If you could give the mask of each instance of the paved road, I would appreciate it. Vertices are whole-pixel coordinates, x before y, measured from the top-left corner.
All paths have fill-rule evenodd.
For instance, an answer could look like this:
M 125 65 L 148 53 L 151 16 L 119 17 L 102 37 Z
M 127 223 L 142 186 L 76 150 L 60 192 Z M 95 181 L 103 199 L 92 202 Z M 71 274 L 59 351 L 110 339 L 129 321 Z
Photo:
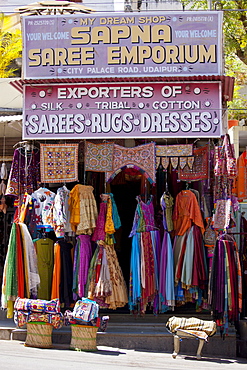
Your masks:
M 15 341 L 8 341 L 0 340 L 0 370 L 7 370 L 15 369 L 22 370 L 71 370 L 116 370 L 136 369 L 149 370 L 166 370 L 197 369 L 202 370 L 206 369 L 237 370 L 247 370 L 247 359 L 231 359 L 203 358 L 199 361 L 193 357 L 180 355 L 175 359 L 171 358 L 171 354 L 119 349 L 108 347 L 98 347 L 98 351 L 94 352 L 84 352 L 74 351 L 67 349 L 42 349 L 29 347 L 25 347 L 23 342 Z

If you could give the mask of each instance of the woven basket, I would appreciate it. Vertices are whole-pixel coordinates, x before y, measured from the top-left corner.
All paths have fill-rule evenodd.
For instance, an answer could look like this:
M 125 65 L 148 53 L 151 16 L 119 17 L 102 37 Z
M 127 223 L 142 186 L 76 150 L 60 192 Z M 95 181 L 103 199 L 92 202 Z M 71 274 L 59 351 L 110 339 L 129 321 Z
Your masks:
M 52 324 L 48 323 L 40 322 L 29 322 L 31 323 L 27 323 L 27 335 L 26 337 L 25 346 L 43 348 L 52 348 L 52 328 L 53 330 Z
M 75 324 L 71 325 L 71 338 L 70 349 L 77 349 L 87 351 L 95 351 L 97 350 L 96 341 L 96 337 L 98 329 L 98 327 L 93 326 L 77 325 L 73 325 Z

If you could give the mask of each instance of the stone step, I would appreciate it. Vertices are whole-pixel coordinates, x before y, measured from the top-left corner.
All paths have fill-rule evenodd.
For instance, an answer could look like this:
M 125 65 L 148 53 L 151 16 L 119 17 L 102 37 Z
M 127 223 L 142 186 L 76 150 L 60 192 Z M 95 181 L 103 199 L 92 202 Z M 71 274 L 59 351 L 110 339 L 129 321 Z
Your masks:
M 139 328 L 135 330 L 127 330 L 124 326 L 112 327 L 109 326 L 106 332 L 97 332 L 97 346 L 106 346 L 116 348 L 153 351 L 158 352 L 162 352 L 173 353 L 173 335 L 164 330 L 160 331 L 155 328 Z M 235 358 L 236 356 L 236 334 L 232 332 L 223 340 L 218 332 L 215 336 L 210 338 L 203 348 L 203 355 L 208 356 L 213 356 Z M 55 346 L 59 345 L 68 348 L 71 340 L 71 331 L 70 327 L 64 327 L 58 330 L 53 329 L 52 340 Z M 198 347 L 198 340 L 190 339 L 182 339 L 180 347 L 180 354 L 195 355 Z M 13 329 L 11 335 L 11 340 L 25 341 L 27 332 L 26 329 Z
M 97 346 L 104 346 L 127 349 L 154 351 L 173 353 L 173 335 L 166 330 L 165 323 L 171 315 L 158 315 L 160 316 L 148 315 L 141 317 L 131 315 L 111 314 L 108 324 L 106 332 L 97 332 Z M 206 356 L 221 356 L 235 359 L 237 351 L 236 331 L 234 326 L 229 326 L 228 336 L 223 340 L 220 335 L 219 331 L 205 343 L 202 353 Z M 17 329 L 12 319 L 5 319 L 0 322 L 0 339 L 11 340 L 26 341 L 27 328 Z M 71 327 L 65 326 L 60 329 L 53 329 L 52 341 L 56 347 L 68 348 L 71 340 Z M 198 340 L 194 339 L 183 339 L 181 343 L 180 350 L 181 354 L 195 355 L 197 350 Z M 211 320 L 211 315 L 192 315 L 205 320 Z M 192 317 L 190 316 L 182 315 L 185 317 Z M 243 343 L 241 348 L 244 348 Z

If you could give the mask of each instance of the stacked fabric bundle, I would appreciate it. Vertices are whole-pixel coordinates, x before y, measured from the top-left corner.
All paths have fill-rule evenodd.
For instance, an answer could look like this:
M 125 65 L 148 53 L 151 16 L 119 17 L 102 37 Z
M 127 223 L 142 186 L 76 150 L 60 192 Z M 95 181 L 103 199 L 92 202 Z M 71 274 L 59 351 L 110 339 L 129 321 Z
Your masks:
M 58 299 L 50 300 L 51 301 L 36 299 L 32 299 L 22 298 L 18 297 L 15 302 L 14 307 L 15 312 L 14 317 L 14 321 L 16 325 L 20 328 L 26 324 L 32 322 L 41 322 L 51 324 L 53 328 L 58 329 L 63 326 L 63 316 L 60 310 L 60 303 Z
M 107 322 L 110 317 L 102 317 L 102 322 L 98 316 L 99 310 L 99 306 L 96 302 L 84 297 L 82 299 L 77 301 L 74 307 L 73 312 L 69 311 L 65 311 L 65 322 L 67 325 L 71 325 L 71 340 L 70 347 L 71 349 L 91 351 L 95 351 L 97 348 L 96 338 L 99 327 L 104 331 L 106 330 Z
M 185 333 L 192 335 L 199 339 L 203 339 L 207 342 L 208 335 L 210 337 L 214 335 L 216 332 L 216 324 L 214 321 L 204 320 L 192 317 L 193 318 L 176 317 L 174 316 L 169 318 L 166 324 L 166 327 L 171 333 L 176 334 L 178 330 Z
M 99 309 L 99 305 L 96 302 L 89 299 L 83 297 L 82 299 L 77 301 L 72 312 L 68 310 L 65 313 L 65 320 L 67 324 L 93 325 L 98 316 Z

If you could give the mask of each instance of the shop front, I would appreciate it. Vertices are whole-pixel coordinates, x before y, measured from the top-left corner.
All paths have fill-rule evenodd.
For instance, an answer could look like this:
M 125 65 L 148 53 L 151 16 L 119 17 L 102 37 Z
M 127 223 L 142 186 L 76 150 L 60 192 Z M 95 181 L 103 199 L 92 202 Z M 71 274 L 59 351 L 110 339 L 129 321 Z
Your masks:
M 227 120 L 226 105 L 232 98 L 234 79 L 221 74 L 221 20 L 219 12 L 210 12 L 210 19 L 204 13 L 195 20 L 190 13 L 183 12 L 172 17 L 151 15 L 147 17 L 136 16 L 108 17 L 104 16 L 27 18 L 23 20 L 25 35 L 24 78 L 18 83 L 23 89 L 24 99 L 23 142 L 15 151 L 7 187 L 6 195 L 16 198 L 16 212 L 10 239 L 8 259 L 17 256 L 18 286 L 14 286 L 15 277 L 11 283 L 3 282 L 2 306 L 10 308 L 17 296 L 36 297 L 43 299 L 59 298 L 63 309 L 71 307 L 77 299 L 85 296 L 98 302 L 101 309 L 128 312 L 161 314 L 192 305 L 194 310 L 213 311 L 214 318 L 226 331 L 228 322 L 236 322 L 242 309 L 238 250 L 232 236 L 227 232 L 234 227 L 237 198 L 233 200 L 232 191 L 235 174 L 230 171 L 218 171 L 218 164 L 225 169 L 226 161 L 231 158 L 234 171 L 234 153 L 229 153 L 230 144 L 225 129 Z M 228 276 L 229 290 L 224 295 L 225 272 Z M 6 263 L 5 278 L 13 272 Z M 45 21 L 49 32 L 42 31 Z

